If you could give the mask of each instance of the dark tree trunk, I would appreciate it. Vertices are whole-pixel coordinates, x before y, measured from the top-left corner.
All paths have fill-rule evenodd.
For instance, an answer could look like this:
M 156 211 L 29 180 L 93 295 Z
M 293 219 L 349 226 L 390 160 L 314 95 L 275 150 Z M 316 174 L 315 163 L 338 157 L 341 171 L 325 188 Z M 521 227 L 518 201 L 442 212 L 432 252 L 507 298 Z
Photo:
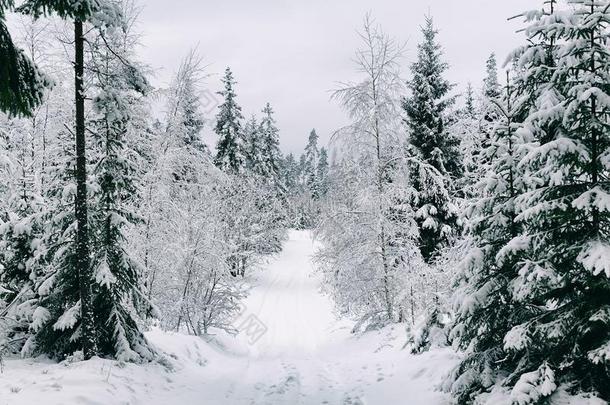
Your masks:
M 76 171 L 75 176 L 77 185 L 75 203 L 75 213 L 77 225 L 76 242 L 76 265 L 78 274 L 79 290 L 81 305 L 81 339 L 84 358 L 89 359 L 97 353 L 96 342 L 95 325 L 92 304 L 92 288 L 89 249 L 87 201 L 87 191 L 86 182 L 87 178 L 86 165 L 85 124 L 84 107 L 84 87 L 83 83 L 84 67 L 84 50 L 83 23 L 75 20 L 75 62 L 74 66 L 75 74 L 75 105 L 76 115 L 75 119 L 76 165 Z

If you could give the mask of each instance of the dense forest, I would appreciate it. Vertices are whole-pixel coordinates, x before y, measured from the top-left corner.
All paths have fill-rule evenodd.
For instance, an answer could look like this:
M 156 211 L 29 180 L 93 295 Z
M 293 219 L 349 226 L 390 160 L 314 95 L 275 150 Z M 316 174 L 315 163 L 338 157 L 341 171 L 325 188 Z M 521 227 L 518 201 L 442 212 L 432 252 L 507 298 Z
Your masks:
M 359 81 L 344 82 L 332 92 L 332 100 L 344 108 L 350 124 L 333 132 L 329 145 L 323 145 L 315 129 L 302 136 L 302 154 L 283 154 L 275 114 L 282 106 L 260 105 L 258 114 L 244 118 L 239 97 L 240 81 L 227 66 L 214 113 L 201 113 L 201 94 L 210 78 L 197 48 L 185 55 L 167 89 L 150 85 L 150 68 L 138 60 L 138 7 L 130 0 L 26 0 L 17 5 L 11 0 L 0 0 L 0 357 L 46 355 L 53 360 L 101 357 L 140 364 L 163 361 L 164 355 L 145 335 L 151 327 L 203 337 L 216 330 L 238 334 L 234 321 L 251 286 L 249 275 L 282 250 L 290 229 L 311 230 L 320 246 L 313 260 L 339 316 L 353 320 L 353 335 L 398 324 L 407 331 L 404 349 L 416 354 L 451 346 L 461 357 L 440 386 L 458 404 L 474 403 L 499 386 L 507 389 L 512 404 L 550 404 L 558 395 L 586 393 L 610 401 L 610 2 L 594 0 L 540 1 L 537 9 L 514 17 L 523 21 L 522 44 L 509 55 L 491 55 L 481 63 L 484 82 L 457 85 L 446 78 L 449 66 L 433 16 L 424 16 L 413 62 L 405 65 L 403 43 L 387 35 L 370 14 L 365 17 L 353 62 Z M 205 127 L 216 134 L 216 145 L 204 142 Z M 8 14 L 19 14 L 18 24 L 7 24 Z

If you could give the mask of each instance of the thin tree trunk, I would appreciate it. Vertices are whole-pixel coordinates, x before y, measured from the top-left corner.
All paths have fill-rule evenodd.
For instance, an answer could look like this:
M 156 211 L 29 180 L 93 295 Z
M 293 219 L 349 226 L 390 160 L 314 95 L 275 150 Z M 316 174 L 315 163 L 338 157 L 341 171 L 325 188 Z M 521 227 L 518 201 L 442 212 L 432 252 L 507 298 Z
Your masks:
M 74 24 L 75 28 L 74 34 L 75 38 L 75 87 L 76 129 L 75 133 L 76 149 L 76 184 L 75 213 L 77 225 L 76 242 L 76 265 L 78 274 L 79 290 L 81 305 L 81 342 L 85 360 L 89 359 L 97 353 L 94 315 L 92 305 L 92 288 L 89 249 L 87 201 L 87 187 L 85 127 L 84 104 L 84 86 L 83 82 L 84 68 L 84 48 L 83 25 L 81 21 L 75 20 Z
M 591 101 L 591 120 L 595 125 L 591 125 L 591 175 L 592 189 L 598 185 L 598 169 L 597 165 L 598 155 L 598 133 L 595 124 L 597 120 L 596 108 L 597 108 L 596 98 L 593 94 Z M 595 30 L 593 27 L 590 34 L 590 45 L 591 49 L 590 64 L 590 69 L 593 76 L 596 74 L 595 51 Z M 598 207 L 593 207 L 592 212 L 593 232 L 596 237 L 599 236 L 599 223 L 600 223 Z M 591 1 L 591 14 L 595 14 L 595 3 Z
M 391 275 L 387 257 L 386 242 L 387 244 L 384 220 L 385 211 L 383 202 L 384 186 L 384 170 L 381 151 L 381 144 L 379 124 L 379 118 L 377 115 L 378 104 L 377 97 L 377 89 L 374 73 L 372 76 L 372 84 L 373 102 L 375 110 L 374 126 L 376 145 L 376 151 L 378 167 L 377 169 L 378 203 L 378 207 L 380 215 L 380 231 L 379 236 L 383 270 L 384 297 L 385 301 L 388 320 L 392 322 L 393 316 L 393 308 L 390 290 Z

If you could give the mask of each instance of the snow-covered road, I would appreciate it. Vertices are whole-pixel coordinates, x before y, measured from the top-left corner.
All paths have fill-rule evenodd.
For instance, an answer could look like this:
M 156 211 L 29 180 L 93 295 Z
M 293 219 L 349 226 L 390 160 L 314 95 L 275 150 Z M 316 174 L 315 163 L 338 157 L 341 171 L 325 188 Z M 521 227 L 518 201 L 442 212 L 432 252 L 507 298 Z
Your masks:
M 267 357 L 279 355 L 306 356 L 327 342 L 330 336 L 329 331 L 336 323 L 332 314 L 333 310 L 332 304 L 328 298 L 319 293 L 320 279 L 315 273 L 310 259 L 314 252 L 314 244 L 308 231 L 291 231 L 289 239 L 284 245 L 283 251 L 275 258 L 271 259 L 264 271 L 260 272 L 254 288 L 245 303 L 246 310 L 256 316 L 268 330 L 251 346 L 251 354 L 257 357 Z
M 446 404 L 446 397 L 432 389 L 451 363 L 452 355 L 448 352 L 431 353 L 421 357 L 413 357 L 400 348 L 404 343 L 404 331 L 400 328 L 390 329 L 356 338 L 350 335 L 351 323 L 334 318 L 332 301 L 320 292 L 320 275 L 316 274 L 311 260 L 316 246 L 308 231 L 292 231 L 281 253 L 271 260 L 259 276 L 250 296 L 246 301 L 246 311 L 255 316 L 266 328 L 266 332 L 255 342 L 249 346 L 248 362 L 244 373 L 241 377 L 244 384 L 237 384 L 227 398 L 229 403 L 273 404 Z M 239 336 L 245 344 L 248 337 L 245 332 Z
M 0 380 L 0 405 L 32 405 L 44 402 L 49 405 L 64 404 L 229 405 L 316 405 L 320 404 L 415 405 L 448 404 L 448 396 L 433 390 L 457 359 L 449 350 L 438 350 L 419 356 L 413 356 L 401 349 L 405 341 L 405 328 L 395 327 L 357 337 L 350 334 L 351 323 L 334 319 L 331 301 L 320 293 L 320 277 L 315 274 L 311 261 L 315 246 L 308 232 L 292 231 L 283 251 L 255 275 L 252 292 L 245 303 L 244 312 L 236 325 L 243 329 L 236 339 L 218 332 L 213 343 L 207 343 L 198 338 L 155 330 L 146 336 L 166 354 L 171 366 L 122 364 L 109 360 L 95 359 L 85 362 L 55 364 L 44 360 L 8 360 Z M 266 329 L 259 339 L 252 343 L 252 336 L 257 337 Z

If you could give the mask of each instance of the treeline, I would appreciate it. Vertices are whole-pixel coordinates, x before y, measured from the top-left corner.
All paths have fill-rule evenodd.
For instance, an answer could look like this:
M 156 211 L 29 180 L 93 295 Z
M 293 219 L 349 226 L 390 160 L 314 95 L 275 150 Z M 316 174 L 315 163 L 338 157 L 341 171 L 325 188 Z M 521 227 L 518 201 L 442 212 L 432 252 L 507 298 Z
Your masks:
M 581 0 L 562 2 L 553 0 L 521 16 L 526 23 L 524 44 L 509 55 L 500 81 L 494 54 L 487 60 L 485 81 L 475 89 L 469 84 L 460 104 L 446 75 L 448 67 L 431 17 L 426 18 L 408 78 L 400 76 L 402 47 L 367 17 L 360 36 L 363 42 L 354 59 L 362 80 L 338 89 L 333 95 L 351 117 L 351 124 L 337 132 L 333 146 L 336 156 L 330 166 L 328 194 L 317 230 L 324 245 L 317 258 L 324 273 L 327 287 L 343 313 L 360 320 L 357 328 L 375 328 L 395 322 L 407 322 L 411 331 L 410 346 L 417 353 L 435 344 L 451 344 L 464 355 L 443 386 L 460 403 L 484 403 L 490 391 L 505 391 L 514 405 L 551 403 L 571 392 L 592 392 L 606 400 L 610 399 L 610 153 L 610 54 L 608 46 L 610 3 Z

